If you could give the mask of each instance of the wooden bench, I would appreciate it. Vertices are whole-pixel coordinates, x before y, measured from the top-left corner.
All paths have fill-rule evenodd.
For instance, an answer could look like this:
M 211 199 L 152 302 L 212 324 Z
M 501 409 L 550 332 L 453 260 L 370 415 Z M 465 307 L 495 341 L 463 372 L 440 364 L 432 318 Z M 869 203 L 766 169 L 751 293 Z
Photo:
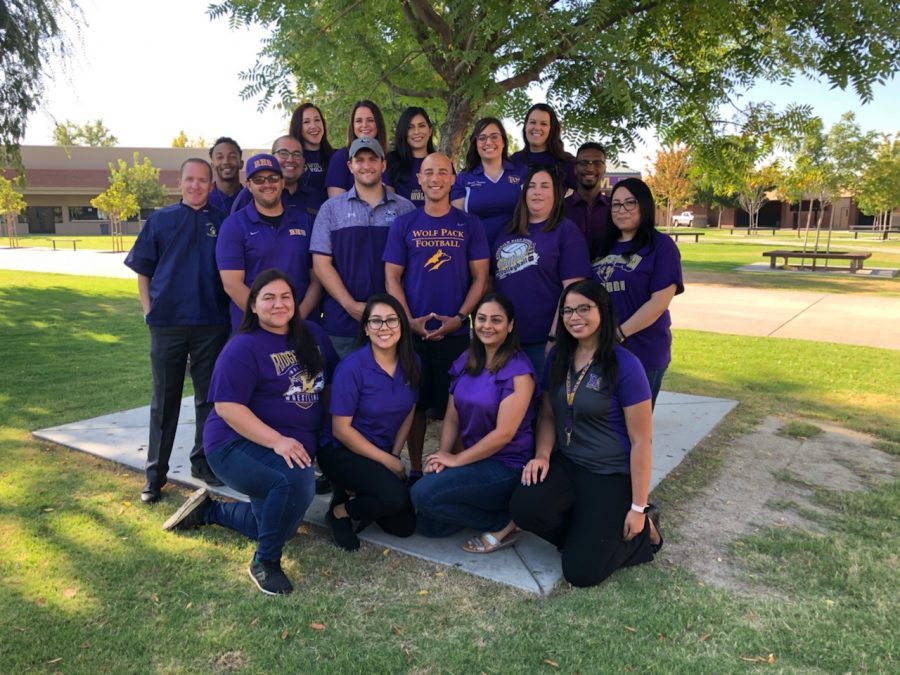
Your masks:
M 849 229 L 853 232 L 854 239 L 858 239 L 858 235 L 861 233 L 867 233 L 879 235 L 882 240 L 886 241 L 890 233 L 900 233 L 900 229 L 896 228 L 880 229 L 876 229 L 871 225 L 851 225 Z
M 56 246 L 57 242 L 71 243 L 74 251 L 76 250 L 77 242 L 81 242 L 81 239 L 59 238 L 50 238 L 52 244 L 53 250 L 57 250 Z
M 850 262 L 849 272 L 854 273 L 863 268 L 863 261 L 869 258 L 872 254 L 868 252 L 853 253 L 837 251 L 828 253 L 796 250 L 776 250 L 765 252 L 761 255 L 770 257 L 770 267 L 776 270 L 776 258 L 783 258 L 785 267 L 790 259 L 812 259 L 811 269 L 816 270 L 816 260 L 824 260 L 826 265 L 823 269 L 828 270 L 827 264 L 829 260 L 846 260 Z M 801 264 L 801 268 L 806 267 Z
M 680 236 L 689 237 L 694 237 L 695 243 L 699 243 L 699 236 L 705 236 L 705 233 L 699 232 L 670 232 L 669 235 L 671 237 L 677 242 Z
M 733 228 L 729 229 L 732 236 L 733 236 L 736 230 L 740 230 L 744 231 L 745 235 L 749 235 L 749 234 L 762 231 L 766 231 L 771 232 L 772 236 L 783 228 L 777 227 L 759 227 L 751 229 L 749 228 Z

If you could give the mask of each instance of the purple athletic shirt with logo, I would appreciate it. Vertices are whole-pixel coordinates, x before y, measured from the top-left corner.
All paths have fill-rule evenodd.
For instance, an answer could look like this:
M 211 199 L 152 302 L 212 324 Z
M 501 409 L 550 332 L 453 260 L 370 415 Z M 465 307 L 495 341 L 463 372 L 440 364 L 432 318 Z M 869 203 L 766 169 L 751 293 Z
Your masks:
M 523 344 L 540 344 L 545 343 L 557 309 L 558 300 L 563 288 L 562 282 L 566 279 L 587 278 L 591 275 L 591 265 L 584 236 L 570 220 L 563 218 L 552 232 L 542 232 L 545 222 L 529 224 L 527 235 L 502 232 L 495 241 L 491 263 L 497 291 L 510 299 L 515 307 L 520 339 Z
M 321 150 L 311 150 L 303 149 L 305 169 L 300 181 L 312 191 L 319 195 L 319 205 L 328 199 L 325 183 L 325 179 L 324 158 Z
M 450 212 L 443 217 L 431 217 L 421 208 L 397 218 L 391 226 L 383 256 L 383 261 L 404 267 L 403 283 L 408 305 L 414 318 L 433 312 L 450 317 L 458 314 L 472 281 L 469 266 L 470 261 L 487 260 L 490 254 L 482 225 L 477 217 L 451 207 Z M 426 323 L 426 329 L 434 330 L 440 327 L 440 322 L 433 319 Z M 468 326 L 466 322 L 453 335 L 468 334 Z
M 450 370 L 451 380 L 450 389 L 458 415 L 460 432 L 464 448 L 469 448 L 496 428 L 500 403 L 514 391 L 514 377 L 521 375 L 529 375 L 535 382 L 534 396 L 514 436 L 508 444 L 489 457 L 513 468 L 520 469 L 534 456 L 535 446 L 533 423 L 540 386 L 531 362 L 523 352 L 516 352 L 496 374 L 485 369 L 475 377 L 465 372 L 464 367 L 468 354 L 467 350 L 454 363 Z
M 537 152 L 533 152 L 529 150 L 521 150 L 511 155 L 510 160 L 525 167 L 527 174 L 527 169 L 534 166 L 554 166 L 559 167 L 564 183 L 565 187 L 575 190 L 577 186 L 577 182 L 574 170 L 575 162 L 574 158 L 561 162 L 555 158 L 547 151 Z
M 625 323 L 654 293 L 675 283 L 677 295 L 684 291 L 680 252 L 673 240 L 665 234 L 656 232 L 650 245 L 646 246 L 628 259 L 622 254 L 630 250 L 631 242 L 616 242 L 606 257 L 595 259 L 592 264 L 594 273 L 610 294 L 618 323 Z M 638 357 L 646 370 L 656 370 L 666 368 L 671 361 L 671 320 L 668 308 L 653 324 L 627 338 L 623 345 Z
M 305 321 L 304 326 L 315 338 L 325 365 L 322 371 L 312 373 L 298 366 L 295 353 L 288 343 L 286 336 L 268 332 L 261 328 L 248 333 L 238 333 L 230 339 L 216 361 L 208 395 L 209 401 L 238 403 L 247 406 L 259 419 L 282 435 L 300 441 L 311 458 L 315 453 L 319 436 L 327 413 L 322 396 L 326 384 L 330 384 L 338 358 L 328 338 L 319 326 Z M 207 419 L 204 429 L 204 451 L 209 454 L 228 442 L 241 438 L 240 434 L 232 428 L 213 410 Z
M 503 165 L 503 172 L 499 179 L 495 182 L 485 174 L 481 164 L 470 172 L 459 173 L 451 192 L 451 200 L 464 199 L 463 210 L 478 217 L 483 224 L 488 243 L 492 244 L 496 237 L 512 218 L 514 210 L 522 192 L 524 178 L 527 171 L 525 167 L 506 161 Z

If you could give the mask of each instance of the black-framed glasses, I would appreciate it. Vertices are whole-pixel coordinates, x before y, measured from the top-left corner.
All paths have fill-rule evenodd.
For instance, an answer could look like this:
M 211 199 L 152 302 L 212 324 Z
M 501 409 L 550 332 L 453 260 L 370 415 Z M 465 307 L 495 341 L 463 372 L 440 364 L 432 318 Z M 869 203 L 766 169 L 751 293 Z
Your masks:
M 253 176 L 248 180 L 255 185 L 260 186 L 266 184 L 277 184 L 282 180 L 282 176 L 278 174 L 273 174 L 265 176 Z
M 294 151 L 292 152 L 285 149 L 280 149 L 272 153 L 276 156 L 282 160 L 286 160 L 289 158 L 296 160 L 302 160 L 304 156 L 302 151 Z
M 575 307 L 563 307 L 560 313 L 564 318 L 568 318 L 572 317 L 573 313 L 581 317 L 587 316 L 593 308 L 597 307 L 597 305 L 584 303 Z
M 611 211 L 615 212 L 625 210 L 623 211 L 629 212 L 633 211 L 638 205 L 638 200 L 631 198 L 625 200 L 620 202 L 614 200 L 610 205 Z
M 498 133 L 494 133 L 490 134 L 482 134 L 476 137 L 476 142 L 483 144 L 489 141 L 496 143 L 500 142 L 502 136 Z
M 366 323 L 369 329 L 374 330 L 379 330 L 386 325 L 389 329 L 393 330 L 399 327 L 400 323 L 399 317 L 395 316 L 391 316 L 385 319 L 379 318 L 369 318 Z
M 579 159 L 574 163 L 578 166 L 583 168 L 592 167 L 600 168 L 606 164 L 606 160 L 595 160 Z

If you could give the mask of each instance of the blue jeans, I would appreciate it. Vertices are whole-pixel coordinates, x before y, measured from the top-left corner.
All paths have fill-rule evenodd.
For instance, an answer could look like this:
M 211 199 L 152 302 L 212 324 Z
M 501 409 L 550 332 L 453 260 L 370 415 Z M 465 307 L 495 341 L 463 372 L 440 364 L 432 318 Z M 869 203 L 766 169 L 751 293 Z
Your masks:
M 499 531 L 510 522 L 509 501 L 513 491 L 521 478 L 521 469 L 509 467 L 496 460 L 486 459 L 464 466 L 444 469 L 441 473 L 424 475 L 411 489 L 410 495 L 417 512 L 417 530 L 426 537 L 447 537 L 465 527 L 469 527 L 483 531 Z
M 646 374 L 651 391 L 652 397 L 652 407 L 654 407 L 660 390 L 662 381 L 667 368 L 661 368 L 663 369 L 645 370 Z
M 284 543 L 295 533 L 314 496 L 314 472 L 312 468 L 289 467 L 283 458 L 270 449 L 241 438 L 220 446 L 207 455 L 207 459 L 214 472 L 226 485 L 250 497 L 250 502 L 214 502 L 207 515 L 208 522 L 232 529 L 257 542 L 257 557 L 269 560 L 280 560 Z

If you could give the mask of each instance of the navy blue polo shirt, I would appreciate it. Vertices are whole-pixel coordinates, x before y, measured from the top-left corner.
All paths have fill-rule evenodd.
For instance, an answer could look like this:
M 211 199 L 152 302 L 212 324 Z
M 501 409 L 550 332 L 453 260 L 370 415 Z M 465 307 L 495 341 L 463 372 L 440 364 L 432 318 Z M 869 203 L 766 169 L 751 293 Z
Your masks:
M 239 190 L 230 196 L 218 188 L 218 186 L 214 184 L 213 188 L 209 196 L 208 201 L 209 205 L 221 211 L 226 215 L 231 213 L 234 202 L 237 196 L 241 191 Z
M 146 319 L 150 326 L 226 325 L 229 321 L 228 309 L 229 299 L 225 292 L 217 269 L 215 256 L 217 239 L 224 217 L 222 212 L 208 206 L 195 210 L 180 201 L 152 213 L 141 230 L 134 245 L 125 260 L 125 265 L 137 273 L 150 278 L 151 307 Z
M 315 217 L 323 201 L 321 194 L 312 187 L 304 183 L 301 175 L 301 181 L 292 195 L 285 187 L 282 192 L 281 200 L 285 208 L 292 207 L 297 207 L 312 218 Z M 253 196 L 245 186 L 238 194 L 229 213 L 234 214 L 253 202 Z

